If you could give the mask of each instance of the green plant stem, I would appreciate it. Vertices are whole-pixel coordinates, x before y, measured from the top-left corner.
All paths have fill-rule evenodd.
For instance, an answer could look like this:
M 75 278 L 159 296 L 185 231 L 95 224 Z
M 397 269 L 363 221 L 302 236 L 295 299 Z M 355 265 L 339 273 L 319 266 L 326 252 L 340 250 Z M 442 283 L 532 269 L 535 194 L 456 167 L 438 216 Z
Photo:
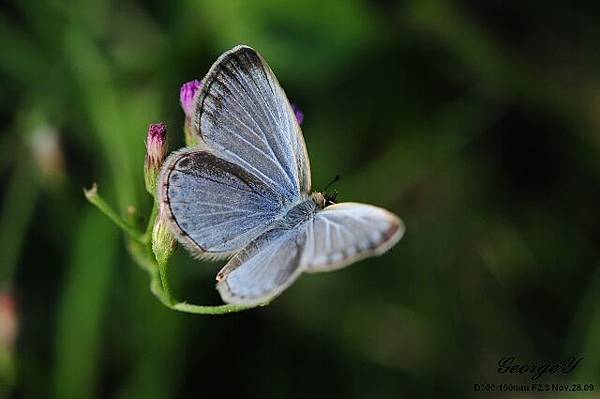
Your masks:
M 131 256 L 136 263 L 143 269 L 151 274 L 156 272 L 157 268 L 153 254 L 150 254 L 147 248 L 147 244 L 143 244 L 133 240 L 128 241 L 128 251 Z
M 173 297 L 172 294 L 169 282 L 168 273 L 168 261 L 163 261 L 157 260 L 157 264 L 159 273 L 159 277 L 161 285 L 164 298 L 169 305 L 170 306 L 176 302 Z
M 237 312 L 261 306 L 266 306 L 267 303 L 255 305 L 238 305 L 232 304 L 209 306 L 204 306 L 191 304 L 184 302 L 179 302 L 169 307 L 172 309 L 182 312 L 194 314 L 215 315 L 231 313 Z
M 154 226 L 156 218 L 158 214 L 159 206 L 157 202 L 158 201 L 154 201 L 151 213 L 144 235 L 144 239 L 148 242 L 150 242 L 152 233 L 153 226 Z
M 171 309 L 181 312 L 194 314 L 215 315 L 232 313 L 267 305 L 267 303 L 248 305 L 227 304 L 223 305 L 197 305 L 184 302 L 178 302 L 173 296 L 168 277 L 168 260 L 158 260 L 152 252 L 151 243 L 152 230 L 158 213 L 158 205 L 155 201 L 145 232 L 140 232 L 121 218 L 117 214 L 98 194 L 96 183 L 90 190 L 84 190 L 86 198 L 114 223 L 129 235 L 128 250 L 135 262 L 143 269 L 147 271 L 150 277 L 150 290 L 164 305 Z
M 133 239 L 141 243 L 145 243 L 145 237 L 136 229 L 120 217 L 98 194 L 97 189 L 95 182 L 91 189 L 84 189 L 84 193 L 89 202 L 96 206 L 104 214 Z

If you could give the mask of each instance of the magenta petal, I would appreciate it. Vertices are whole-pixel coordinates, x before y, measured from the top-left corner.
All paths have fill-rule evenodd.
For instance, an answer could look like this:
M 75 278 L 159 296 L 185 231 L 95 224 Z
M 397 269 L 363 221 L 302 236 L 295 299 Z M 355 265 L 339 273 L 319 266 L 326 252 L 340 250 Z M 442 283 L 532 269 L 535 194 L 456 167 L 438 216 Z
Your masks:
M 300 125 L 303 123 L 304 118 L 304 114 L 296 104 L 292 103 L 291 105 L 297 120 Z
M 167 125 L 163 122 L 158 123 L 149 125 L 146 144 L 147 149 L 147 153 L 149 160 L 156 163 L 160 163 L 166 155 L 167 147 Z
M 195 98 L 202 86 L 202 80 L 193 80 L 182 84 L 180 91 L 180 100 L 182 108 L 187 118 L 191 118 L 191 114 L 193 113 L 193 107 Z

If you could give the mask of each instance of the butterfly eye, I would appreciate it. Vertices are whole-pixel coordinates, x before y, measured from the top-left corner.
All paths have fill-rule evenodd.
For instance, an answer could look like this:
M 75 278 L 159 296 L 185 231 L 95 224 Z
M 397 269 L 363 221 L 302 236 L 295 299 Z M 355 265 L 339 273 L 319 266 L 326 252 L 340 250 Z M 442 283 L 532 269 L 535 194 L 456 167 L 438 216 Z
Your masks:
M 331 193 L 326 193 L 324 194 L 325 200 L 325 206 L 335 205 L 337 200 L 338 192 L 334 190 L 334 192 L 330 194 Z

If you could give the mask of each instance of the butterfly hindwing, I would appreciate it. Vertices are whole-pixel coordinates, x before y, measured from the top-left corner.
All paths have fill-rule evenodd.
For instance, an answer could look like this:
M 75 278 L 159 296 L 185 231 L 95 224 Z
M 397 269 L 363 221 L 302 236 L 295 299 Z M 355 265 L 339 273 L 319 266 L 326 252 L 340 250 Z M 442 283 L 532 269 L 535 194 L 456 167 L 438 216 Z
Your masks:
M 203 80 L 203 86 L 195 101 L 192 130 L 200 141 L 198 148 L 186 148 L 173 154 L 164 162 L 159 179 L 158 199 L 178 239 L 197 255 L 214 257 L 233 256 L 217 276 L 217 288 L 226 303 L 257 304 L 270 301 L 296 280 L 301 273 L 335 270 L 365 257 L 379 255 L 391 248 L 404 234 L 404 225 L 397 216 L 381 208 L 357 203 L 342 203 L 320 209 L 318 197 L 311 196 L 310 167 L 302 132 L 284 92 L 268 65 L 256 51 L 246 46 L 238 46 L 220 56 Z
M 224 301 L 229 303 L 250 304 L 268 302 L 284 290 L 303 272 L 318 272 L 336 270 L 360 259 L 384 253 L 400 239 L 404 231 L 404 225 L 397 217 L 384 209 L 369 205 L 353 203 L 342 203 L 327 207 L 323 210 L 305 208 L 305 220 L 288 228 L 275 228 L 258 238 L 232 259 L 219 274 L 217 287 Z
M 294 282 L 301 273 L 301 258 L 306 237 L 302 229 L 273 229 L 260 237 L 231 259 L 219 273 L 217 277 L 217 288 L 224 302 L 242 304 L 255 304 L 268 302 Z
M 214 256 L 225 255 L 240 249 L 266 231 L 279 211 L 282 199 L 271 187 L 241 167 L 203 150 L 185 149 L 173 154 L 167 159 L 159 180 L 159 196 L 162 208 L 166 211 L 174 231 L 178 233 L 178 238 L 197 255 L 209 254 Z

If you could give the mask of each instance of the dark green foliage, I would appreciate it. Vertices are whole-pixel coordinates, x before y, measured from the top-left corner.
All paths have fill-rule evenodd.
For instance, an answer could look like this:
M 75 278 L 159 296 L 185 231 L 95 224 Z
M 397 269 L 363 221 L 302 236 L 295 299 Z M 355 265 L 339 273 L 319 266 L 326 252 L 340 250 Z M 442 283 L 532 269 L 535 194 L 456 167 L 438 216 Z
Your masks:
M 0 397 L 113 398 L 223 397 L 480 398 L 487 395 L 473 390 L 473 383 L 530 383 L 527 377 L 497 375 L 497 360 L 505 355 L 542 363 L 582 355 L 585 361 L 563 381 L 600 384 L 600 274 L 599 270 L 600 200 L 600 7 L 564 2 L 491 2 L 435 0 L 395 2 L 333 1 L 105 1 L 74 2 L 14 0 L 0 6 L 0 180 L 3 186 L 0 208 L 0 286 L 15 295 L 21 328 L 12 359 L 16 379 L 0 364 Z M 149 214 L 151 202 L 143 187 L 144 140 L 149 123 L 167 121 L 171 151 L 183 145 L 183 113 L 179 106 L 179 85 L 203 75 L 220 53 L 241 42 L 256 47 L 269 62 L 292 101 L 299 105 L 305 116 L 303 129 L 311 159 L 314 188 L 322 188 L 338 173 L 338 201 L 363 201 L 388 208 L 404 219 L 407 234 L 391 252 L 336 273 L 305 276 L 268 307 L 218 317 L 188 315 L 168 310 L 149 292 L 147 275 L 135 266 L 127 252 L 122 233 L 86 202 L 81 190 L 96 181 L 106 197 L 124 216 L 129 205 L 136 207 L 134 218 Z M 222 264 L 194 261 L 181 248 L 170 262 L 176 297 L 198 303 L 219 303 L 213 279 Z M 57 138 L 63 161 L 44 163 L 37 145 L 44 129 Z M 560 382 L 560 377 L 548 377 L 543 382 Z

